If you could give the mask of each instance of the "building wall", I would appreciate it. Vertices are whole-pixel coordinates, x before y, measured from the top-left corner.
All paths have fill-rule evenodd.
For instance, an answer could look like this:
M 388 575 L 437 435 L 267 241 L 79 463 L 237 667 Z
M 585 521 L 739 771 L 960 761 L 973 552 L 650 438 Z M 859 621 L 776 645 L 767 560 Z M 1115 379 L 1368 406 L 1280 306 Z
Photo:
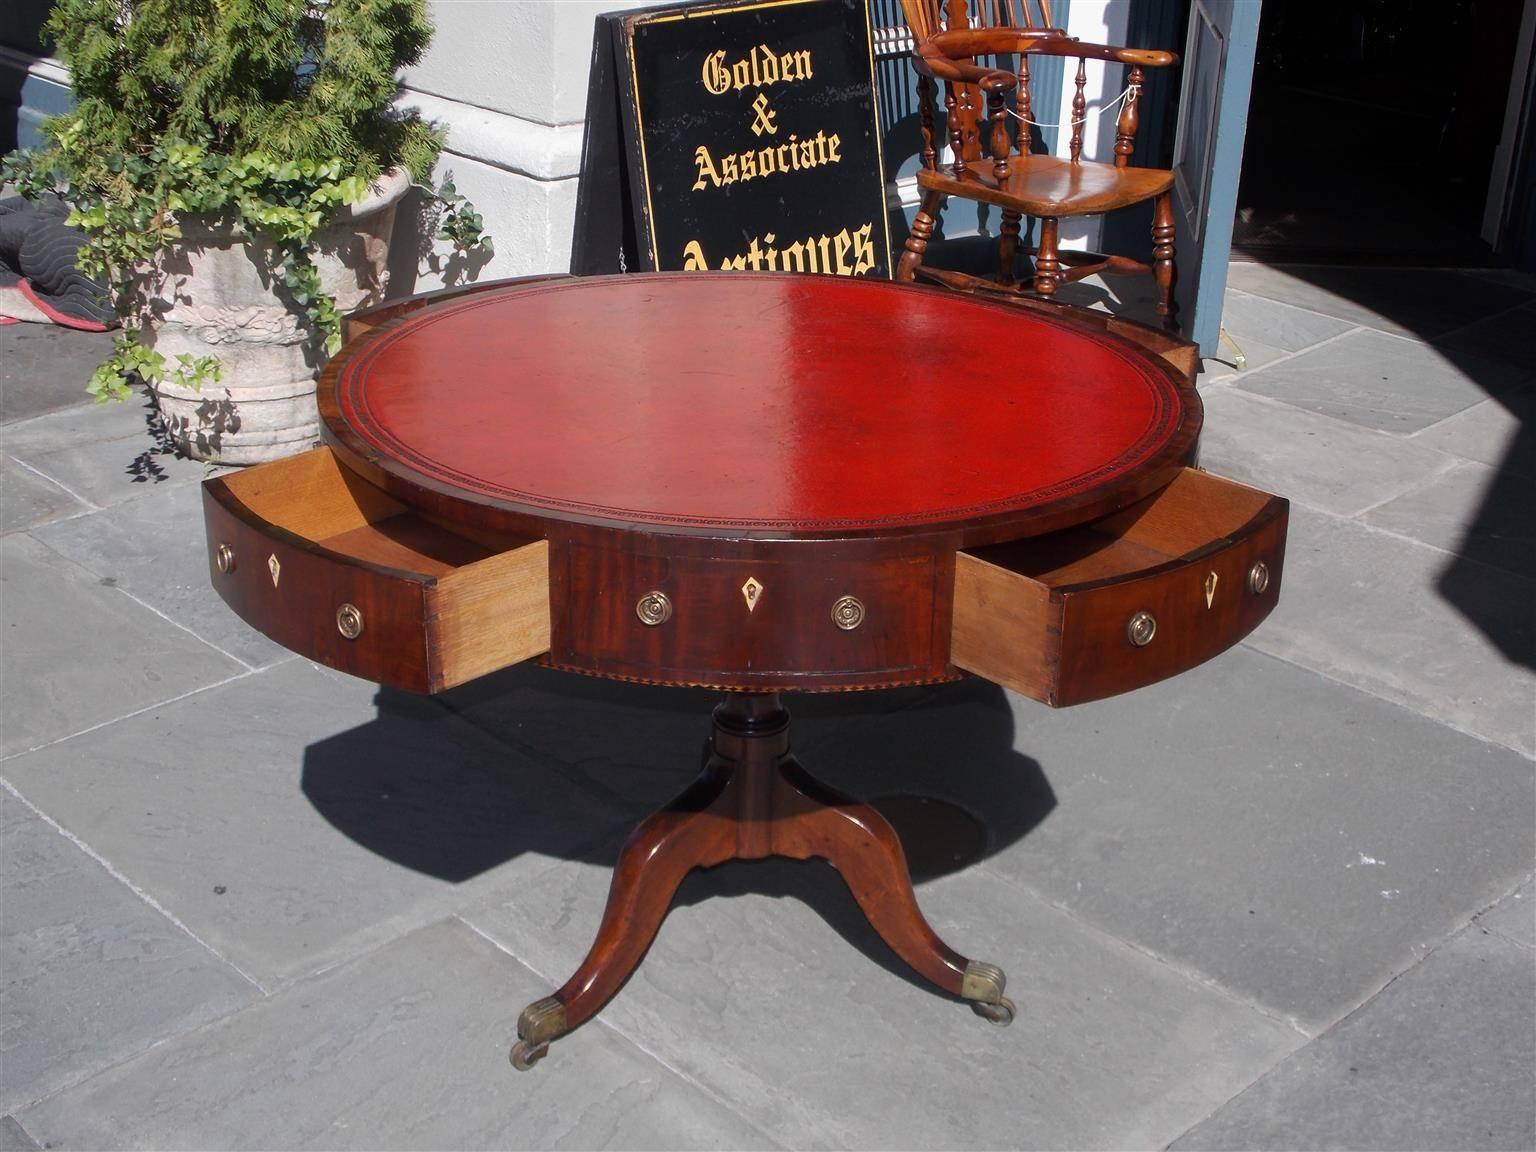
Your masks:
M 479 279 L 568 270 L 595 16 L 643 6 L 643 0 L 434 0 L 431 13 L 437 33 L 423 62 L 404 73 L 400 104 L 415 108 L 447 129 L 447 145 L 438 165 L 438 179 L 451 171 L 456 186 L 482 213 L 496 250 L 493 260 L 472 272 Z M 424 254 L 426 270 L 415 278 L 415 291 L 441 286 L 454 270 L 446 266 L 446 246 L 431 239 L 432 223 L 408 212 L 396 226 L 406 232 L 396 242 L 395 292 L 411 274 L 406 257 Z
M 567 270 L 569 263 L 594 21 L 597 14 L 642 7 L 646 0 L 431 0 L 434 40 L 422 63 L 404 72 L 399 103 L 444 126 L 448 140 L 434 178 L 449 175 L 483 215 L 496 250 L 490 261 L 467 268 L 449 259 L 448 246 L 434 239 L 435 222 L 420 196 L 413 196 L 400 215 L 392 265 L 393 293 L 427 290 L 464 278 L 481 279 Z M 38 33 L 51 0 L 0 0 L 0 151 L 36 142 L 40 119 L 68 108 L 68 73 L 47 55 Z M 916 112 L 910 89 L 914 83 L 901 46 L 881 67 L 882 105 L 890 177 L 898 183 L 893 206 L 893 236 L 905 236 L 904 224 L 915 208 Z M 1071 33 L 1086 40 L 1122 42 L 1126 0 L 1073 0 L 1059 4 Z M 1070 121 L 1071 88 L 1053 73 L 1036 77 L 1035 91 L 1054 96 L 1036 107 L 1053 109 L 1056 124 Z M 1088 124 L 1086 157 L 1109 157 L 1113 138 L 1113 114 Z M 1121 81 L 1090 65 L 1089 105 L 1114 97 Z M 1097 220 L 1084 227 L 1063 224 L 1064 240 L 1074 247 L 1097 241 Z M 876 25 L 901 23 L 895 0 L 875 0 L 872 11 Z M 952 231 L 989 230 L 985 222 L 966 223 L 957 212 Z M 1048 141 L 1067 132 L 1047 132 Z

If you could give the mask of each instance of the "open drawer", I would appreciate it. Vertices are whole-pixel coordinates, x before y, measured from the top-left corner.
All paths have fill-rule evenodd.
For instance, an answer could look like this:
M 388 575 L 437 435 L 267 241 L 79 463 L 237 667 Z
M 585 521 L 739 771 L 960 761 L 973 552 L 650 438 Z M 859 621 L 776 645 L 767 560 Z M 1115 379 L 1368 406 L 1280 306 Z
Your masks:
M 279 643 L 328 666 L 389 686 L 434 693 L 548 650 L 550 630 L 547 542 L 475 533 L 474 538 L 423 517 L 340 465 L 328 447 L 205 482 L 204 500 L 211 578 L 220 595 L 243 619 Z
M 1288 513 L 1285 500 L 1194 469 L 1186 469 L 1164 490 L 1103 520 L 1051 534 L 957 554 L 950 663 L 1057 707 L 1108 697 L 1178 674 L 1220 653 L 1251 632 L 1274 607 L 1280 588 Z

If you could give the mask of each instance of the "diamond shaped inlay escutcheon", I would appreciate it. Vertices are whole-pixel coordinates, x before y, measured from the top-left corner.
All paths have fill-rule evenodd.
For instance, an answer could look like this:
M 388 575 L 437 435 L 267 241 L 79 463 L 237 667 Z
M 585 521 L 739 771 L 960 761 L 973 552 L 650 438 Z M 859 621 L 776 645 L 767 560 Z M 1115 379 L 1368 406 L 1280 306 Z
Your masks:
M 268 567 L 274 587 L 278 586 L 280 575 L 281 566 L 275 554 L 269 554 Z
M 764 590 L 764 586 L 754 577 L 749 577 L 740 589 L 742 593 L 749 611 L 754 612 Z

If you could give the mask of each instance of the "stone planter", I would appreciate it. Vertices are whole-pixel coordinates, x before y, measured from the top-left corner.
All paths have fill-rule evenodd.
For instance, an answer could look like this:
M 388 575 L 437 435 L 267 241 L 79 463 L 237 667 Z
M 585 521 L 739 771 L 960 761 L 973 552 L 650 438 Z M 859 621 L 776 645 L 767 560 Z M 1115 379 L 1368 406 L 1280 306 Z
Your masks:
M 227 464 L 253 464 L 297 453 L 316 442 L 318 425 L 314 383 L 327 357 L 305 314 L 273 272 L 278 262 L 266 244 L 233 228 L 195 219 L 182 221 L 183 241 L 165 258 L 166 279 L 151 299 L 152 322 L 139 339 L 173 362 L 181 354 L 219 357 L 223 379 L 194 391 L 165 381 L 151 382 L 162 417 L 178 447 L 192 457 Z M 374 183 L 368 196 L 317 233 L 312 248 L 322 284 L 343 313 L 382 301 L 387 283 L 386 261 L 397 204 L 411 184 L 407 173 L 395 168 Z

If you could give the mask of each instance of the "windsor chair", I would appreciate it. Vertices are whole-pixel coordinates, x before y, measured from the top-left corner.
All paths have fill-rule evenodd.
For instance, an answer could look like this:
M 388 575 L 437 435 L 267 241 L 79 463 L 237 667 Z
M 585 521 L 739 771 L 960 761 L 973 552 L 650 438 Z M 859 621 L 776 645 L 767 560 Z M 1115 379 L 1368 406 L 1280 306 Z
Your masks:
M 1096 274 L 1153 274 L 1157 287 L 1157 310 L 1169 332 L 1178 330 L 1172 295 L 1176 271 L 1171 171 L 1131 166 L 1145 68 L 1172 66 L 1179 59 L 1173 53 L 1085 43 L 1053 30 L 1048 0 L 1036 0 L 1039 25 L 1025 0 L 981 0 L 975 25 L 963 0 L 900 0 L 913 36 L 922 132 L 922 165 L 916 178 L 923 197 L 898 266 L 897 280 L 912 281 L 918 274 L 957 287 L 975 286 L 978 278 L 923 266 L 923 257 L 945 202 L 953 195 L 1000 208 L 998 283 L 1009 289 L 1050 299 L 1060 285 Z M 1123 256 L 1063 251 L 1058 244 L 1061 218 L 1105 214 L 1149 199 L 1153 205 L 1151 262 Z M 1031 57 L 1077 58 L 1068 159 L 1036 152 L 1030 78 Z M 1113 164 L 1082 159 L 1088 60 L 1121 65 L 1129 69 L 1117 119 Z M 943 82 L 950 161 L 943 164 L 934 138 L 936 82 Z M 1039 245 L 1021 243 L 1021 223 L 1039 219 Z M 1033 260 L 1032 273 L 1020 287 L 1013 269 L 1020 253 Z

